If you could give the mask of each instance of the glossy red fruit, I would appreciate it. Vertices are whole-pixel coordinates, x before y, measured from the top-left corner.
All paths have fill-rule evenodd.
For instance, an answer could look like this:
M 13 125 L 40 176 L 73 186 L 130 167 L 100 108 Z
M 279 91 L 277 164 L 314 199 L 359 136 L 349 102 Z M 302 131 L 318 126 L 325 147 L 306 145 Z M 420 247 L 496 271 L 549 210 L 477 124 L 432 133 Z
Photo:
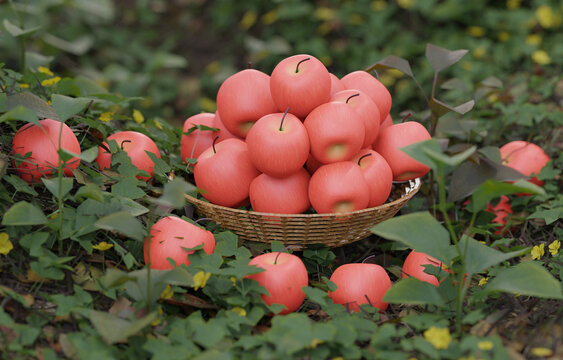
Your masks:
M 421 252 L 417 252 L 413 250 L 407 257 L 404 262 L 403 267 L 403 271 L 402 278 L 406 278 L 410 276 L 414 277 L 422 281 L 424 281 L 436 286 L 438 286 L 439 282 L 436 276 L 426 273 L 424 265 L 432 265 L 436 267 L 442 266 L 442 269 L 446 272 L 450 273 L 440 261 L 426 254 Z
M 212 145 L 216 132 L 208 130 L 194 130 L 188 135 L 182 135 L 181 140 L 181 156 L 184 163 L 188 159 L 195 159 L 206 149 Z M 215 114 L 211 113 L 201 113 L 189 117 L 185 121 L 183 127 L 183 132 L 186 133 L 192 128 L 197 125 L 203 125 L 211 128 L 215 127 Z
M 540 180 L 536 176 L 541 170 L 550 160 L 549 156 L 545 152 L 544 150 L 535 144 L 525 141 L 512 141 L 500 147 L 501 158 L 504 165 L 512 168 L 527 176 L 531 177 L 529 181 L 539 186 L 543 186 L 544 182 Z
M 393 181 L 393 174 L 391 168 L 383 157 L 376 152 L 370 149 L 362 149 L 353 160 L 355 162 L 359 165 L 366 181 L 369 187 L 369 192 L 370 198 L 368 206 L 370 208 L 384 204 L 387 200 L 391 192 Z
M 286 177 L 282 178 L 273 177 L 264 173 L 255 178 L 250 185 L 249 197 L 254 211 L 269 213 L 288 214 L 299 214 L 309 209 L 311 205 L 309 199 L 308 192 L 308 188 L 310 177 L 309 173 L 303 167 L 300 170 Z
M 380 110 L 380 119 L 384 120 L 390 112 L 392 101 L 391 95 L 385 86 L 376 78 L 367 72 L 365 71 L 354 71 L 342 77 L 341 81 L 347 89 L 357 89 L 362 91 L 372 98 L 372 99 Z

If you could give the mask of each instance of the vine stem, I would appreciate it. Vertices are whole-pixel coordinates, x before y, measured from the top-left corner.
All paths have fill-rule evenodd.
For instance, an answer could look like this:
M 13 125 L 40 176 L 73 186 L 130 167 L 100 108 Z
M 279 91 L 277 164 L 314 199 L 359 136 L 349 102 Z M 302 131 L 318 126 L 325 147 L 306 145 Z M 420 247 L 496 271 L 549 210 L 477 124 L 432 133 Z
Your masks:
M 58 216 L 59 223 L 58 230 L 58 251 L 61 255 L 63 251 L 63 195 L 62 197 L 63 186 L 64 164 L 60 154 L 59 155 L 58 170 L 57 174 L 58 186 L 58 207 L 59 211 Z M 64 123 L 61 121 L 59 130 L 58 145 L 58 151 L 61 152 L 62 135 Z

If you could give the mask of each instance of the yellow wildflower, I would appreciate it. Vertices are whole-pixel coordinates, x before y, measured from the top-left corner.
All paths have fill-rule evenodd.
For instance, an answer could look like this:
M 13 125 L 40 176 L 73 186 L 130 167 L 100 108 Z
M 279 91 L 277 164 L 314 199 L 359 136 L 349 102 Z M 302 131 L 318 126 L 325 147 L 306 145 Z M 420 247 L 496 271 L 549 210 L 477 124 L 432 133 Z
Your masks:
M 30 86 L 29 84 L 25 83 L 20 83 L 18 84 L 20 88 L 29 88 Z
M 42 86 L 52 86 L 59 82 L 61 79 L 61 78 L 57 76 L 55 77 L 43 80 L 41 83 Z
M 231 276 L 230 279 L 230 280 L 233 284 L 233 286 L 236 286 L 237 282 L 237 278 L 235 276 Z
M 539 357 L 548 357 L 552 355 L 553 353 L 553 351 L 551 349 L 543 347 L 535 347 L 531 349 L 531 355 Z
M 542 50 L 537 50 L 533 52 L 532 56 L 532 60 L 536 63 L 540 65 L 546 65 L 551 63 L 551 59 L 549 55 L 546 51 Z
M 488 277 L 484 277 L 480 279 L 478 284 L 479 286 L 483 286 L 488 282 L 489 278 Z
M 45 74 L 49 76 L 53 76 L 54 75 L 52 71 L 48 68 L 43 66 L 39 66 L 37 69 L 38 72 Z
M 268 25 L 272 24 L 277 21 L 278 17 L 278 13 L 277 9 L 274 9 L 265 14 L 261 17 L 261 20 L 263 24 Z
M 101 251 L 105 251 L 110 249 L 115 245 L 111 244 L 110 244 L 104 241 L 101 242 L 95 245 L 93 245 L 93 249 L 95 249 Z
M 134 109 L 132 114 L 134 121 L 138 124 L 142 123 L 145 120 L 143 115 L 139 110 L 135 109 Z
M 113 120 L 113 113 L 111 112 L 105 112 L 100 115 L 99 120 L 103 122 L 108 122 L 112 120 Z
M 339 356 L 340 357 L 334 357 L 330 360 L 344 360 L 344 358 Z
M 240 316 L 245 317 L 247 314 L 246 310 L 240 307 L 236 306 L 231 309 L 231 311 L 233 311 L 240 315 Z
M 426 330 L 423 335 L 425 339 L 429 342 L 437 349 L 447 349 L 451 341 L 451 336 L 448 328 L 438 328 L 433 326 Z
M 550 252 L 552 256 L 556 256 L 558 254 L 561 244 L 562 243 L 558 240 L 554 240 L 548 247 Z
M 479 349 L 485 351 L 492 350 L 494 346 L 494 344 L 490 341 L 479 341 L 477 345 Z
M 460 65 L 464 70 L 471 70 L 473 66 L 473 64 L 471 62 L 467 61 L 462 61 Z
M 408 9 L 412 7 L 416 2 L 416 0 L 397 0 L 398 6 L 404 9 Z
M 316 18 L 326 21 L 334 19 L 336 15 L 335 10 L 327 7 L 319 7 L 315 10 L 314 14 Z
M 508 32 L 504 31 L 500 31 L 498 34 L 498 37 L 499 41 L 504 42 L 508 41 L 510 38 L 510 34 Z
M 525 41 L 527 45 L 536 45 L 536 46 L 540 44 L 542 40 L 542 38 L 540 35 L 536 34 L 531 34 L 529 35 L 528 35 Z
M 203 97 L 199 99 L 199 104 L 203 111 L 208 112 L 215 112 L 216 110 L 216 102 L 213 100 L 207 97 Z
M 311 344 L 307 346 L 307 348 L 312 349 L 314 349 L 319 345 L 324 343 L 324 341 L 314 338 L 311 342 Z
M 157 308 L 158 316 L 151 322 L 151 326 L 156 326 L 160 324 L 161 322 L 161 317 L 163 314 L 164 313 L 161 307 L 160 306 Z
M 396 81 L 396 79 L 390 75 L 386 73 L 384 73 L 379 76 L 379 81 L 388 88 L 393 85 Z
M 534 246 L 531 252 L 533 261 L 534 260 L 537 260 L 541 258 L 541 256 L 543 256 L 545 252 L 544 249 L 544 243 L 542 243 L 538 246 Z
M 167 300 L 173 297 L 174 291 L 172 290 L 170 285 L 168 284 L 166 288 L 163 291 L 160 296 L 160 299 L 165 300 Z
M 372 2 L 371 5 L 372 10 L 377 11 L 381 11 L 385 9 L 387 5 L 385 1 L 383 0 L 376 0 Z
M 557 15 L 553 12 L 553 10 L 550 6 L 546 5 L 541 5 L 536 11 L 536 17 L 540 25 L 544 28 L 548 28 L 555 27 L 558 21 L 557 19 Z
M 351 14 L 349 17 L 349 22 L 354 25 L 362 25 L 365 21 L 365 17 L 360 14 Z
M 1 232 L 3 233 L 0 233 L 0 254 L 5 255 L 6 255 L 13 249 L 13 245 L 9 239 L 9 235 L 5 232 Z
M 217 61 L 212 61 L 214 62 L 210 62 L 205 68 L 206 73 L 208 73 L 209 75 L 213 75 L 217 74 L 220 71 L 221 67 L 219 62 Z
M 483 27 L 477 26 L 471 26 L 466 30 L 470 33 L 469 34 L 475 37 L 481 37 L 485 35 L 485 30 Z
M 245 12 L 239 24 L 242 29 L 247 30 L 253 26 L 256 22 L 257 18 L 257 14 L 256 11 L 250 10 L 246 12 Z
M 326 22 L 326 21 L 322 23 L 317 27 L 317 33 L 322 36 L 327 34 L 332 30 L 332 26 L 330 22 Z
M 211 277 L 211 273 L 203 272 L 204 271 L 200 271 L 193 276 L 194 284 L 193 286 L 196 291 L 201 288 L 205 287 L 206 285 L 207 280 Z
M 154 119 L 154 123 L 155 127 L 156 127 L 161 130 L 163 129 L 163 125 L 156 119 Z
M 517 9 L 519 8 L 521 4 L 521 0 L 507 0 L 506 3 L 507 8 L 512 10 Z

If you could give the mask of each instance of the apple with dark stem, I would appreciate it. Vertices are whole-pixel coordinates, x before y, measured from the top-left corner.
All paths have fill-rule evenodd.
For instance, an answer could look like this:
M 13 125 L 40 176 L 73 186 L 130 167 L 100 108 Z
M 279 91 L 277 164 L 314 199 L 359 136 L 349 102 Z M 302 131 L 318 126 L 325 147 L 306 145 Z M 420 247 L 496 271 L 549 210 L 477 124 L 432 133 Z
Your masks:
M 343 90 L 331 96 L 331 101 L 342 102 L 350 106 L 355 113 L 358 119 L 360 119 L 364 125 L 365 129 L 365 135 L 364 142 L 362 146 L 364 148 L 369 147 L 375 140 L 379 132 L 380 124 L 380 112 L 377 106 L 369 96 L 359 90 Z
M 365 71 L 354 71 L 341 78 L 341 81 L 347 89 L 355 89 L 360 90 L 369 95 L 380 110 L 380 118 L 382 122 L 390 112 L 392 104 L 392 99 L 391 95 L 385 86 L 376 78 L 367 72 Z
M 353 160 L 355 162 L 359 165 L 366 181 L 369 187 L 369 192 L 370 198 L 368 206 L 370 208 L 384 204 L 388 198 L 391 192 L 393 181 L 393 174 L 391 168 L 385 159 L 378 153 L 370 149 L 362 149 Z

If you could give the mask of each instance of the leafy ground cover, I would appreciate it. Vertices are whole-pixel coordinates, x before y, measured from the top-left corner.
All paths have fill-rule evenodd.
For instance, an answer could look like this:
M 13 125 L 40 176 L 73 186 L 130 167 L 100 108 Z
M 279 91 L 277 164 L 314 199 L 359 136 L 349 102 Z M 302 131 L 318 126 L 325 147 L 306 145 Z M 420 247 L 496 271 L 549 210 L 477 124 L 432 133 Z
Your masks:
M 562 356 L 561 280 L 563 275 L 560 178 L 563 83 L 560 72 L 562 59 L 561 8 L 556 2 L 482 2 L 434 1 L 308 2 L 173 2 L 141 1 L 134 4 L 78 1 L 68 4 L 13 1 L 0 5 L 2 64 L 0 71 L 0 302 L 0 346 L 3 355 L 13 358 L 252 358 L 448 358 L 556 358 Z M 193 190 L 190 170 L 180 158 L 181 119 L 200 111 L 213 111 L 218 84 L 249 61 L 267 74 L 283 56 L 301 52 L 313 53 L 339 75 L 358 69 L 375 68 L 393 96 L 393 115 L 396 123 L 407 114 L 433 130 L 434 139 L 406 150 L 433 168 L 420 192 L 395 218 L 375 227 L 371 237 L 335 250 L 318 245 L 295 253 L 305 261 L 310 278 L 306 301 L 296 313 L 275 317 L 260 298 L 261 288 L 245 276 L 257 271 L 247 263 L 252 256 L 267 251 L 282 251 L 283 244 L 264 245 L 239 242 L 235 235 L 208 221 L 203 224 L 216 235 L 217 247 L 212 256 L 200 251 L 190 258 L 193 264 L 167 272 L 149 271 L 143 264 L 142 243 L 150 225 L 167 213 L 197 219 L 180 194 Z M 81 164 L 71 177 L 56 176 L 32 187 L 15 174 L 11 142 L 17 128 L 45 117 L 57 118 L 71 127 L 82 145 Z M 339 264 L 367 260 L 383 265 L 395 284 L 386 297 L 392 305 L 382 314 L 367 306 L 352 314 L 328 298 L 329 276 Z M 100 142 L 120 128 L 148 133 L 161 149 L 153 184 L 137 180 L 137 170 L 123 153 L 110 172 L 101 173 L 94 162 Z M 541 146 L 553 160 L 537 176 L 546 183 L 540 188 L 524 182 L 506 184 L 506 169 L 500 166 L 498 148 L 511 140 L 528 140 Z M 444 261 L 454 272 L 437 287 L 401 277 L 402 262 L 413 247 Z M 486 208 L 488 202 L 496 203 L 501 195 L 508 195 L 513 209 L 502 232 Z M 516 196 L 523 191 L 533 192 L 532 196 Z

